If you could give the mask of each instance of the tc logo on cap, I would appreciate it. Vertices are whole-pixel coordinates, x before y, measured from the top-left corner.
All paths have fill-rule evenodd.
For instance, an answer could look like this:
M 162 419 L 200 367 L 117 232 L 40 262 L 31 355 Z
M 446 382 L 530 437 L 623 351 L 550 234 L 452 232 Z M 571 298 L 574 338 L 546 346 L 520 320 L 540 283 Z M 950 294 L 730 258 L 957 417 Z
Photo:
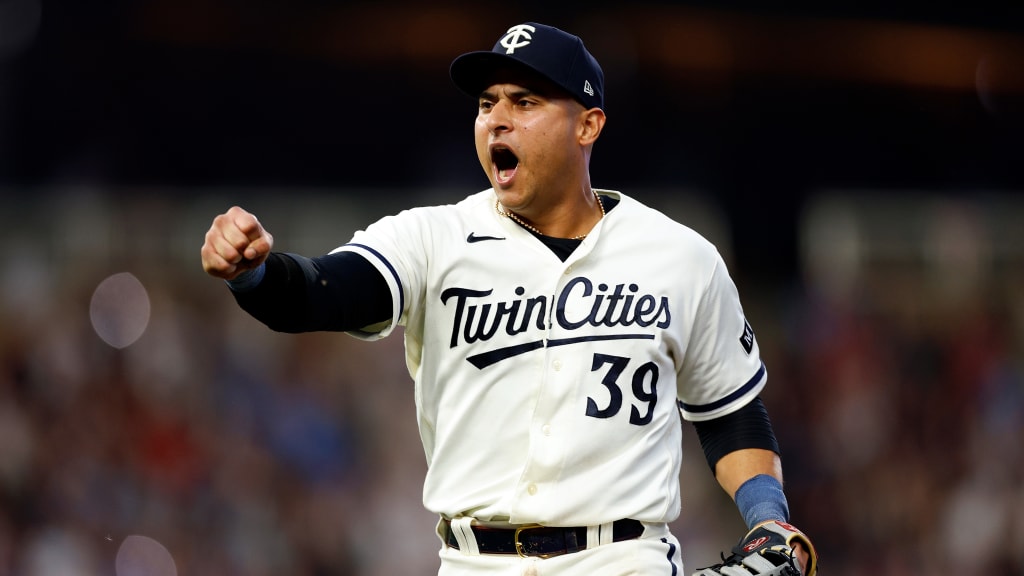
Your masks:
M 521 24 L 512 27 L 507 31 L 505 36 L 501 39 L 500 44 L 507 49 L 506 54 L 513 54 L 515 49 L 524 47 L 530 44 L 532 39 L 531 33 L 536 31 L 535 27 L 525 24 Z

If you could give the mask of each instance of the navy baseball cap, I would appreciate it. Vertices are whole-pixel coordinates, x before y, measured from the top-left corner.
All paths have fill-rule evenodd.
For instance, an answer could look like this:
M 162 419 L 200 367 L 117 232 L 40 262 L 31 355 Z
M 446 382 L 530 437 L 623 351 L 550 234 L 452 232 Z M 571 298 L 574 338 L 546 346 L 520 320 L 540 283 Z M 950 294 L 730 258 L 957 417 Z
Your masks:
M 450 74 L 456 86 L 463 92 L 475 98 L 494 81 L 494 72 L 501 69 L 526 69 L 538 74 L 554 83 L 588 108 L 604 107 L 604 76 L 600 65 L 585 47 L 580 38 L 556 28 L 533 22 L 528 22 L 510 27 L 495 44 L 491 51 L 469 52 L 458 57 L 451 63 Z

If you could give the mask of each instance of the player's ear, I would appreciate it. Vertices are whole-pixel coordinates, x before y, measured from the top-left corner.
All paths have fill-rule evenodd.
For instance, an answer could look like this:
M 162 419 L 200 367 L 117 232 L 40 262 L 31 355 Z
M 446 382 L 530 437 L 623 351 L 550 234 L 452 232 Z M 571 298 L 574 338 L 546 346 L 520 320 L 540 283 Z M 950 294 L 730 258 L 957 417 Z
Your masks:
M 600 108 L 591 108 L 580 113 L 579 136 L 580 144 L 586 146 L 594 143 L 600 135 L 606 120 L 605 112 Z

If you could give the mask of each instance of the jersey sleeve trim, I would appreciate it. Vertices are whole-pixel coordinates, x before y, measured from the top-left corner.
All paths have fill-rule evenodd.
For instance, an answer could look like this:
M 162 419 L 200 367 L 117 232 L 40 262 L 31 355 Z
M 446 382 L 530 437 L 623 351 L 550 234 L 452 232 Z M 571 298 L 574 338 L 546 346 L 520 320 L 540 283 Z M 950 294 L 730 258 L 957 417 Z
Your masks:
M 390 278 L 385 278 L 390 286 L 392 285 L 398 297 L 396 300 L 397 305 L 391 322 L 391 326 L 397 325 L 405 309 L 405 296 L 403 286 L 395 267 L 377 250 L 367 245 L 355 243 L 351 243 L 344 246 L 342 249 L 349 249 L 358 252 L 364 252 L 378 263 L 378 269 L 385 268 L 390 275 Z
M 763 385 L 766 377 L 766 367 L 762 361 L 758 370 L 753 377 L 737 389 L 728 395 L 717 400 L 706 404 L 689 404 L 684 402 L 680 402 L 681 407 L 688 413 L 697 414 L 704 414 L 716 411 L 736 401 L 749 394 Z

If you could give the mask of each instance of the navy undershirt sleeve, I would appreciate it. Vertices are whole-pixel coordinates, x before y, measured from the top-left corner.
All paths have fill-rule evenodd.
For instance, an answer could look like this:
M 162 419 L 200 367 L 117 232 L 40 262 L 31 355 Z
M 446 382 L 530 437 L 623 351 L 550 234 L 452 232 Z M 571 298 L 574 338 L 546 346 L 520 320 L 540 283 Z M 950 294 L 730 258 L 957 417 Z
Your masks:
M 374 266 L 361 255 L 350 252 L 340 252 L 314 258 L 275 252 L 266 259 L 264 274 L 258 285 L 247 291 L 231 291 L 240 307 L 275 331 L 292 333 L 316 331 L 347 331 L 358 330 L 391 318 L 393 305 L 390 290 L 384 278 Z
M 779 453 L 779 447 L 766 408 L 759 396 L 749 403 L 733 413 L 707 421 L 693 423 L 709 466 L 713 472 L 718 461 L 727 454 L 740 449 L 759 448 Z

